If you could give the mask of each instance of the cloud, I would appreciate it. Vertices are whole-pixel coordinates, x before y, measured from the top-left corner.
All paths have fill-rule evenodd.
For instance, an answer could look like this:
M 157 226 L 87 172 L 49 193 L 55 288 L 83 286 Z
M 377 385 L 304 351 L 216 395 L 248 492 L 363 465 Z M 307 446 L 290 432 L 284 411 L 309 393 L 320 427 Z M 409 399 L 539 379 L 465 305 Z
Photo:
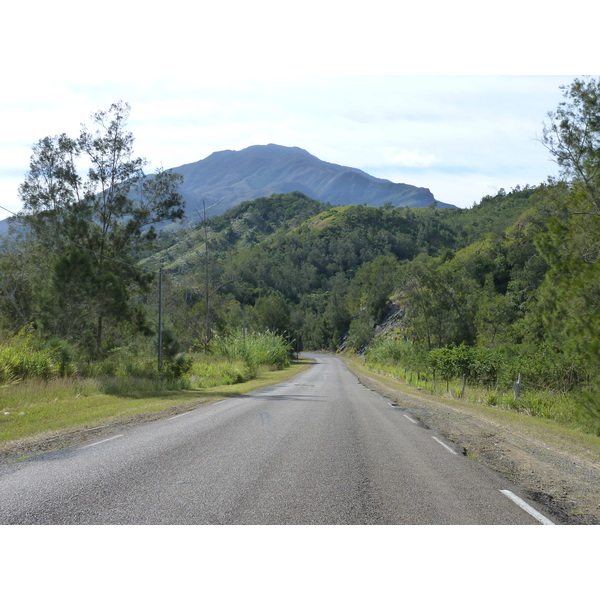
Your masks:
M 0 178 L 0 205 L 18 208 L 17 189 L 27 169 L 31 147 L 40 137 L 64 132 L 74 136 L 91 113 L 119 99 L 130 102 L 132 109 L 129 125 L 135 137 L 136 153 L 149 159 L 152 167 L 168 168 L 202 159 L 213 152 L 228 149 L 238 150 L 254 144 L 276 143 L 302 147 L 323 160 L 361 169 L 375 176 L 429 188 L 439 200 L 468 207 L 490 191 L 481 182 L 508 189 L 517 185 L 541 183 L 551 172 L 546 150 L 534 140 L 548 111 L 554 109 L 562 97 L 558 85 L 570 83 L 569 77 L 338 76 L 284 74 L 236 77 L 230 73 L 219 77 L 202 76 L 200 68 L 191 78 L 179 80 L 161 72 L 150 80 L 98 84 L 74 79 L 68 83 L 53 82 L 44 89 L 45 94 L 35 93 L 35 84 L 29 80 L 22 88 L 12 87 L 0 100 L 0 126 L 3 132 L 0 160 L 13 174 L 21 169 L 22 177 L 11 177 L 9 172 Z
M 395 165 L 403 167 L 423 168 L 429 167 L 438 162 L 435 156 L 431 154 L 422 154 L 417 151 L 412 151 L 405 149 L 398 149 L 391 147 L 393 148 L 384 148 L 384 152 L 388 154 L 387 162 L 391 165 Z

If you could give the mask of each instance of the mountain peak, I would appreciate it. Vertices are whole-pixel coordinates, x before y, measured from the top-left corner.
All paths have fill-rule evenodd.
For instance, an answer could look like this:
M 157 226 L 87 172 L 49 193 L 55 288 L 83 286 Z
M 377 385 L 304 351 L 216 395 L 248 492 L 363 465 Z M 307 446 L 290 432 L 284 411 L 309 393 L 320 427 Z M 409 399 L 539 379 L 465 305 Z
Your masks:
M 186 201 L 188 214 L 193 214 L 205 200 L 213 206 L 212 214 L 218 214 L 245 201 L 280 193 L 298 191 L 314 199 L 335 205 L 365 204 L 369 206 L 382 206 L 387 203 L 397 206 L 428 206 L 437 201 L 429 189 L 376 178 L 358 169 L 325 162 L 300 147 L 271 144 L 254 145 L 241 150 L 226 150 L 214 152 L 205 159 L 170 170 L 183 175 L 185 179 L 180 191 Z M 437 202 L 439 208 L 457 208 L 451 205 Z

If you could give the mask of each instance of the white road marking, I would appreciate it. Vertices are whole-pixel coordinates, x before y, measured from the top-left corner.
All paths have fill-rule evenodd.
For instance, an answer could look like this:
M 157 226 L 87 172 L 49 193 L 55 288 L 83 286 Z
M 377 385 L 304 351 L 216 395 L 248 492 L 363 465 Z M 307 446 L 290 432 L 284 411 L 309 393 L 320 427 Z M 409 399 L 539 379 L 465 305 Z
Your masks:
M 187 412 L 178 414 L 169 418 L 168 420 L 170 420 L 178 418 L 185 415 L 190 414 L 191 411 L 189 411 Z
M 545 525 L 556 525 L 554 523 L 536 510 L 512 492 L 508 490 L 499 490 L 507 497 L 538 521 Z
M 418 423 L 419 422 L 413 419 L 409 416 L 405 414 L 403 415 L 410 421 L 415 424 L 416 424 Z
M 453 450 L 453 449 L 443 442 L 434 436 L 432 436 L 433 439 L 453 454 L 457 455 L 457 452 Z
M 114 436 L 97 442 L 84 446 L 84 448 L 87 448 L 100 444 L 116 439 L 124 436 L 121 434 Z

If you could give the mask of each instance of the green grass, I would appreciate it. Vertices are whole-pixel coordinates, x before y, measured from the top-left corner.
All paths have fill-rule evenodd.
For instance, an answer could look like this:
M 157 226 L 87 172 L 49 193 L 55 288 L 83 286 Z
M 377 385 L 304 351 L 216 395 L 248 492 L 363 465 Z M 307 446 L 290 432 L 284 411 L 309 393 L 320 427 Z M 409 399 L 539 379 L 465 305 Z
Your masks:
M 202 361 L 195 361 L 190 372 L 186 378 L 192 388 L 199 388 L 203 389 L 221 385 L 231 385 L 251 380 L 257 376 L 259 368 L 248 365 L 243 359 L 232 360 L 216 357 L 205 356 Z M 267 371 L 267 366 L 262 368 Z
M 308 366 L 308 362 L 298 362 L 283 370 L 258 369 L 253 379 L 239 383 L 228 383 L 221 378 L 220 384 L 210 385 L 219 379 L 204 380 L 205 387 L 187 389 L 168 389 L 160 382 L 131 378 L 80 379 L 30 380 L 20 383 L 0 387 L 0 451 L 8 448 L 16 442 L 124 421 L 140 415 L 149 415 L 171 410 L 185 410 L 197 405 L 212 402 L 223 398 L 247 393 L 255 389 L 275 384 L 297 374 Z
M 492 389 L 468 384 L 463 388 L 462 380 L 456 379 L 434 381 L 432 377 L 426 375 L 426 368 L 420 373 L 413 368 L 409 369 L 397 363 L 371 360 L 365 362 L 365 368 L 372 372 L 394 378 L 412 388 L 437 397 L 456 399 L 471 403 L 486 405 L 499 409 L 541 418 L 585 432 L 599 435 L 598 421 L 588 415 L 577 400 L 572 394 L 548 391 L 523 391 L 516 399 L 513 390 Z
M 350 369 L 357 374 L 363 374 L 385 386 L 415 399 L 438 403 L 459 411 L 473 414 L 487 420 L 501 424 L 509 430 L 517 430 L 536 439 L 545 440 L 566 450 L 597 458 L 600 447 L 600 437 L 586 428 L 558 422 L 557 420 L 533 415 L 524 410 L 514 410 L 482 401 L 480 396 L 471 391 L 472 396 L 468 395 L 465 399 L 458 399 L 459 385 L 454 388 L 452 395 L 445 393 L 438 395 L 434 395 L 422 386 L 410 385 L 406 380 L 374 369 L 356 356 L 348 356 L 346 361 Z

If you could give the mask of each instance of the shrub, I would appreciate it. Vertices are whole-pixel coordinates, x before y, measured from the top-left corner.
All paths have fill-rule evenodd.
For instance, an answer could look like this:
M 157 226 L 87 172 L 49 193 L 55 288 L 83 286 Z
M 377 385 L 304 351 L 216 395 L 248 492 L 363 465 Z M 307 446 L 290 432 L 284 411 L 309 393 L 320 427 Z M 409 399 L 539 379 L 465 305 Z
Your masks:
M 179 354 L 174 357 L 168 359 L 164 363 L 160 372 L 160 375 L 168 379 L 179 379 L 190 373 L 193 363 L 193 359 L 183 354 Z
M 45 346 L 41 338 L 37 337 L 30 328 L 25 328 L 0 347 L 0 382 L 4 382 L 34 378 L 39 378 L 47 380 L 61 375 L 60 361 L 52 350 Z
M 264 365 L 270 365 L 282 368 L 289 365 L 289 359 L 293 347 L 281 336 L 270 332 L 264 333 L 249 333 L 245 335 L 237 334 L 213 338 L 209 346 L 209 353 L 215 356 L 225 357 L 230 360 L 243 360 L 248 366 L 253 367 Z
M 205 388 L 223 385 L 230 385 L 247 381 L 254 378 L 257 374 L 257 367 L 251 367 L 242 359 L 231 360 L 227 358 L 221 358 L 208 355 L 196 356 L 190 371 L 189 377 L 191 384 L 195 387 Z

